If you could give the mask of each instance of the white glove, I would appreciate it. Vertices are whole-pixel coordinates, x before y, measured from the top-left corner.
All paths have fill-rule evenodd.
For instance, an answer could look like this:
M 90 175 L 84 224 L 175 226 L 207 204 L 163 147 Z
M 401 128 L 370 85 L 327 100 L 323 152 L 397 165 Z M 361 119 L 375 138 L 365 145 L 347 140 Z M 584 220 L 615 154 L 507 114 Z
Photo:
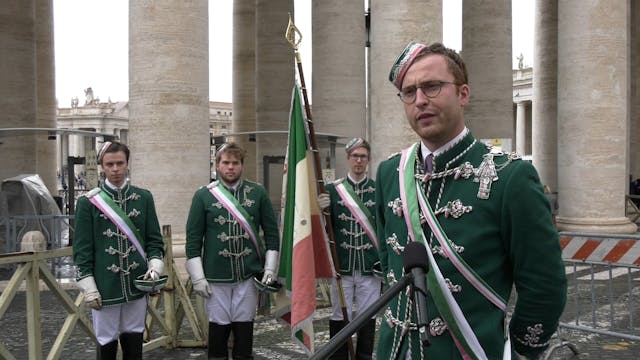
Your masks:
M 331 204 L 330 197 L 329 193 L 320 193 L 317 198 L 317 202 L 321 210 L 323 210 L 327 209 L 330 205 Z
M 264 274 L 261 282 L 266 285 L 269 285 L 277 281 L 277 274 L 279 256 L 279 252 L 275 250 L 267 250 L 265 257 L 265 263 Z
M 209 284 L 204 275 L 201 257 L 193 257 L 195 258 L 188 259 L 186 263 L 186 269 L 189 274 L 193 284 L 193 290 L 199 295 L 205 298 L 209 298 L 211 296 L 211 292 Z
M 102 309 L 102 301 L 101 296 L 98 290 L 93 276 L 89 276 L 80 280 L 76 283 L 78 287 L 82 290 L 85 296 L 84 299 L 86 305 L 93 309 L 98 310 Z
M 156 258 L 151 258 L 148 263 L 148 269 L 144 276 L 144 280 L 150 280 L 157 281 L 160 277 L 160 276 L 164 275 L 164 261 L 160 259 Z

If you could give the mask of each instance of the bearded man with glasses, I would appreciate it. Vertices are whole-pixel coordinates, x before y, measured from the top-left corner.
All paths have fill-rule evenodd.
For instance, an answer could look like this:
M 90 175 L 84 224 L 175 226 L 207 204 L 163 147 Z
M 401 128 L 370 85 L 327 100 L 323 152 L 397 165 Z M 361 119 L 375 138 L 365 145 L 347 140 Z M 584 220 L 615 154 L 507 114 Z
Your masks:
M 464 110 L 470 100 L 470 88 L 464 60 L 455 52 L 438 43 L 427 45 L 411 42 L 405 48 L 391 69 L 390 81 L 398 89 L 408 123 L 421 140 L 378 166 L 376 197 L 377 234 L 381 267 L 390 286 L 403 275 L 402 252 L 409 242 L 417 241 L 426 245 L 428 250 L 427 295 L 427 319 L 417 318 L 413 295 L 403 292 L 393 299 L 384 311 L 377 351 L 377 359 L 498 359 L 510 357 L 537 359 L 548 346 L 550 337 L 555 331 L 566 301 L 566 279 L 557 232 L 552 223 L 551 210 L 535 168 L 517 155 L 492 148 L 475 139 L 464 123 Z M 507 319 L 507 304 L 514 284 L 517 298 L 511 320 Z

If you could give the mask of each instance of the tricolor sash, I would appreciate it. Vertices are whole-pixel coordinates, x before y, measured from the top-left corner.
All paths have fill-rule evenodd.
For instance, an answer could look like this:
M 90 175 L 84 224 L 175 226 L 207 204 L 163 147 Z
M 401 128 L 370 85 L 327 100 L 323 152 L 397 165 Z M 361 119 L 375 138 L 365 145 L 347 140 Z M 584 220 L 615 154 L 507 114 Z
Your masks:
M 95 206 L 124 234 L 133 245 L 146 262 L 146 254 L 140 243 L 141 236 L 136 227 L 131 220 L 113 200 L 110 196 L 105 193 L 101 188 L 97 187 L 86 194 L 86 196 L 91 203 Z
M 263 252 L 258 237 L 258 230 L 254 223 L 250 220 L 250 216 L 234 196 L 223 186 L 219 186 L 219 181 L 214 181 L 207 186 L 210 192 L 237 221 L 249 236 L 253 244 L 260 259 L 262 260 L 263 256 Z
M 506 312 L 506 303 L 456 252 L 436 218 L 420 184 L 415 178 L 416 144 L 403 150 L 400 162 L 400 195 L 402 202 L 403 212 L 409 235 L 412 241 L 421 241 L 425 246 L 430 247 L 423 231 L 420 221 L 420 209 L 425 217 L 435 237 L 448 258 L 462 275 L 484 296 L 501 310 Z M 431 270 L 427 274 L 427 281 L 435 303 L 440 311 L 463 358 L 486 359 L 487 357 L 482 347 L 449 289 L 431 251 L 427 251 Z
M 378 249 L 378 245 L 377 241 L 375 228 L 372 214 L 357 195 L 352 186 L 348 181 L 343 180 L 335 182 L 335 188 L 338 194 L 352 214 L 357 222 L 363 229 L 370 239 L 371 243 Z

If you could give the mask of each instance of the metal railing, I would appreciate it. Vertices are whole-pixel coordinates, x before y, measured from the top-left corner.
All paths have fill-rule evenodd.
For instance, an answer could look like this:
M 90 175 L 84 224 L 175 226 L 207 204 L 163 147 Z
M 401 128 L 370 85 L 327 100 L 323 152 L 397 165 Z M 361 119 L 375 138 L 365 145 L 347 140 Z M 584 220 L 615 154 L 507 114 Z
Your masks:
M 70 215 L 20 215 L 18 216 L 0 216 L 0 243 L 3 247 L 0 247 L 0 253 L 5 253 L 16 252 L 20 250 L 20 242 L 23 236 L 29 231 L 40 231 L 44 236 L 47 241 L 47 249 L 55 249 L 64 247 L 69 244 L 69 234 L 71 230 L 69 225 Z
M 568 283 L 567 304 L 559 325 L 558 333 L 564 333 L 560 346 L 569 346 L 573 352 L 577 352 L 576 346 L 567 340 L 567 333 L 588 334 L 596 334 L 634 341 L 640 341 L 640 301 L 640 235 L 598 234 L 570 232 L 560 232 L 560 238 Z
M 43 235 L 47 243 L 46 248 L 50 250 L 63 248 L 69 245 L 69 241 L 72 229 L 69 225 L 70 215 L 22 215 L 20 216 L 0 216 L 0 254 L 5 253 L 15 253 L 21 251 L 21 242 L 24 235 L 30 231 L 40 231 Z M 71 257 L 71 253 L 68 256 L 52 257 L 47 260 L 51 272 L 58 278 L 73 278 L 75 275 L 75 269 Z M 0 265 L 0 269 L 14 269 L 16 264 L 5 263 Z

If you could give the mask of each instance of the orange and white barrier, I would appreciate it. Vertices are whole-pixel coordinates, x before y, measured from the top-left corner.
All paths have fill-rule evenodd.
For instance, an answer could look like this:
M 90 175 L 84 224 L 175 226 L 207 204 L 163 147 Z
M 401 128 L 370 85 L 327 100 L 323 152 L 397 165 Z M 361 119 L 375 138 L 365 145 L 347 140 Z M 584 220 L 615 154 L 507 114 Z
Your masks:
M 581 260 L 591 262 L 604 262 L 640 266 L 640 238 L 632 236 L 619 238 L 590 236 L 584 235 L 576 236 L 560 234 L 560 242 L 562 250 L 562 257 L 566 260 Z

